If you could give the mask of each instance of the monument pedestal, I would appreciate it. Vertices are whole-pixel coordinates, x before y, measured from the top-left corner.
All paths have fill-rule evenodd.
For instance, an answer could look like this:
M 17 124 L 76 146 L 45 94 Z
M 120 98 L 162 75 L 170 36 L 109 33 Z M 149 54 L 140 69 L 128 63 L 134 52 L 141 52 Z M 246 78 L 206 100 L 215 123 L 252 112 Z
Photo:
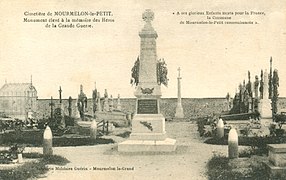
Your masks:
M 158 37 L 157 33 L 152 26 L 150 22 L 154 19 L 154 14 L 151 10 L 147 10 L 143 13 L 142 18 L 146 23 L 143 28 L 139 33 L 141 39 L 140 54 L 132 69 L 132 76 L 136 83 L 136 90 L 134 94 L 137 98 L 136 103 L 136 113 L 132 121 L 132 132 L 129 139 L 119 144 L 118 145 L 118 152 L 171 152 L 176 150 L 176 140 L 167 138 L 165 130 L 165 118 L 160 112 L 159 102 L 161 95 L 161 87 L 160 85 L 164 79 L 167 81 L 166 72 L 167 74 L 166 64 L 162 61 L 157 59 L 156 46 L 156 38 Z
M 176 147 L 176 140 L 168 138 L 165 131 L 165 117 L 161 114 L 136 114 L 132 121 L 132 132 L 130 136 L 129 140 L 123 142 L 118 145 L 118 151 L 121 152 L 170 152 L 175 151 Z
M 164 139 L 166 140 L 130 140 L 132 139 L 123 142 L 118 145 L 118 151 L 121 152 L 171 152 L 175 151 L 176 147 L 176 140 L 168 138 Z
M 183 109 L 181 104 L 177 104 L 175 116 L 176 119 L 183 119 L 184 118 L 184 114 Z
M 271 119 L 272 117 L 272 110 L 271 103 L 270 99 L 261 99 L 259 103 L 259 111 L 262 119 Z
M 265 163 L 266 165 L 267 170 L 270 175 L 270 179 L 275 179 L 278 177 L 284 177 L 286 173 L 286 145 L 284 144 L 269 144 L 268 146 L 269 152 L 269 156 L 268 154 L 269 160 L 269 161 Z

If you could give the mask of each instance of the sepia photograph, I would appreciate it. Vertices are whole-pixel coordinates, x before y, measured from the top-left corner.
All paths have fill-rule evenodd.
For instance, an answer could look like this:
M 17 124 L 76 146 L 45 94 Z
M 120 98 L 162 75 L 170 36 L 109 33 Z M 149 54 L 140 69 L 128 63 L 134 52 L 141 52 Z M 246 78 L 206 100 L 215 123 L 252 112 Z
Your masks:
M 82 179 L 86 180 L 121 179 L 141 180 L 150 179 L 162 180 L 173 179 L 209 180 L 232 179 L 286 179 L 286 2 L 282 0 L 272 1 L 262 0 L 258 1 L 252 0 L 203 0 L 151 1 L 125 0 L 121 1 L 63 0 L 13 0 L 1 0 L 0 8 L 0 180 L 41 180 Z

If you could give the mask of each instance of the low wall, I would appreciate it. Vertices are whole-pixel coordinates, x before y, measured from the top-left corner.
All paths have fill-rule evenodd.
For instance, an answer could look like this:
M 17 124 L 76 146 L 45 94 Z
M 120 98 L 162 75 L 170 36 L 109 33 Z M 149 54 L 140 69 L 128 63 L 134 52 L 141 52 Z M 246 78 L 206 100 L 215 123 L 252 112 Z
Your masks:
M 182 98 L 182 104 L 184 111 L 185 118 L 192 119 L 209 115 L 214 114 L 220 114 L 223 112 L 227 111 L 227 102 L 225 98 Z M 160 101 L 160 109 L 165 118 L 170 119 L 174 117 L 177 103 L 177 98 L 162 98 Z M 49 105 L 51 99 L 38 99 L 37 103 L 38 105 L 38 118 L 46 117 L 50 117 L 51 108 Z M 136 106 L 136 98 L 121 98 L 120 100 L 121 104 L 121 108 L 123 112 L 134 113 Z M 279 98 L 278 105 L 279 109 L 286 109 L 286 98 L 281 97 L 283 98 Z M 76 98 L 72 102 L 72 116 L 76 116 L 77 112 L 76 105 Z M 68 114 L 68 100 L 63 98 L 63 102 L 65 110 L 65 114 Z M 88 99 L 88 106 L 87 110 L 91 115 L 92 109 L 92 99 Z M 59 107 L 59 99 L 54 99 L 55 108 Z M 116 108 L 117 103 L 117 99 L 114 99 L 114 108 Z

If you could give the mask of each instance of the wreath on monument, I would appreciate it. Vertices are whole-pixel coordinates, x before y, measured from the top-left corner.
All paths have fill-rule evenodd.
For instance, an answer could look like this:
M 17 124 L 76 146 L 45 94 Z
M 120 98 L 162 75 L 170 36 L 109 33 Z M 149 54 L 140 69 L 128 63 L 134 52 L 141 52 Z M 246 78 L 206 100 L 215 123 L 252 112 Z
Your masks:
M 134 64 L 133 69 L 132 67 L 131 71 L 132 72 L 131 77 L 130 83 L 133 87 L 133 85 L 137 86 L 139 82 L 139 68 L 140 64 L 139 57 L 138 55 L 137 59 Z
M 167 76 L 168 73 L 167 64 L 166 64 L 164 59 L 159 59 L 157 62 L 156 70 L 157 72 L 157 82 L 160 86 L 162 84 L 166 86 L 166 87 L 168 86 L 168 82 L 169 80 Z M 140 61 L 139 56 L 138 56 L 136 61 L 135 61 L 134 65 L 131 70 L 131 77 L 130 84 L 133 85 L 137 86 L 139 82 L 139 73 Z
M 168 72 L 167 65 L 168 64 L 166 64 L 164 59 L 161 60 L 160 58 L 157 63 L 157 81 L 160 86 L 161 84 L 165 85 L 167 88 L 169 79 L 167 77 Z

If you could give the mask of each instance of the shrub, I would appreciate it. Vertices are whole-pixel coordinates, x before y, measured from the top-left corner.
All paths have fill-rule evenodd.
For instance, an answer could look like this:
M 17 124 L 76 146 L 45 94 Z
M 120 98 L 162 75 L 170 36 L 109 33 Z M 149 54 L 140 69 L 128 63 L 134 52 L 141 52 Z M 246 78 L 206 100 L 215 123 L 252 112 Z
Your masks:
M 269 176 L 265 166 L 263 164 L 261 159 L 257 158 L 251 158 L 241 161 L 242 162 L 247 161 L 249 165 L 238 164 L 240 163 L 240 161 L 234 162 L 236 163 L 231 163 L 232 160 L 224 156 L 220 155 L 215 155 L 208 161 L 207 166 L 207 175 L 210 180 L 219 180 L 240 179 L 255 179 L 264 180 L 268 179 Z M 244 169 L 246 168 L 247 170 Z
M 26 144 L 27 146 L 40 147 L 42 146 L 43 138 L 43 130 L 34 130 L 32 131 L 22 131 L 18 133 L 14 131 L 8 133 L 4 133 L 3 136 L 3 142 L 2 144 L 6 145 L 10 145 L 15 143 L 20 144 Z M 91 139 L 88 137 L 81 137 L 77 138 L 73 137 L 54 137 L 53 140 L 53 146 L 57 147 L 66 146 L 78 146 L 89 145 L 104 144 L 108 144 L 113 143 L 115 142 L 111 139 L 98 138 L 94 140 L 95 139 Z
M 36 153 L 32 153 L 27 156 L 32 157 L 41 157 L 40 161 L 29 162 L 10 170 L 0 170 L 0 179 L 10 180 L 14 180 L 19 179 L 24 180 L 32 178 L 37 178 L 40 174 L 44 174 L 49 170 L 46 166 L 47 164 L 64 165 L 68 163 L 69 161 L 65 158 L 60 156 L 54 155 L 45 156 Z M 23 157 L 24 157 L 28 155 L 25 153 L 24 152 Z
M 221 155 L 215 155 L 208 161 L 207 166 L 207 174 L 210 180 L 218 180 L 239 179 L 243 177 L 245 176 L 241 173 L 236 171 L 232 171 L 232 169 L 230 165 L 229 164 L 229 158 L 226 157 Z

